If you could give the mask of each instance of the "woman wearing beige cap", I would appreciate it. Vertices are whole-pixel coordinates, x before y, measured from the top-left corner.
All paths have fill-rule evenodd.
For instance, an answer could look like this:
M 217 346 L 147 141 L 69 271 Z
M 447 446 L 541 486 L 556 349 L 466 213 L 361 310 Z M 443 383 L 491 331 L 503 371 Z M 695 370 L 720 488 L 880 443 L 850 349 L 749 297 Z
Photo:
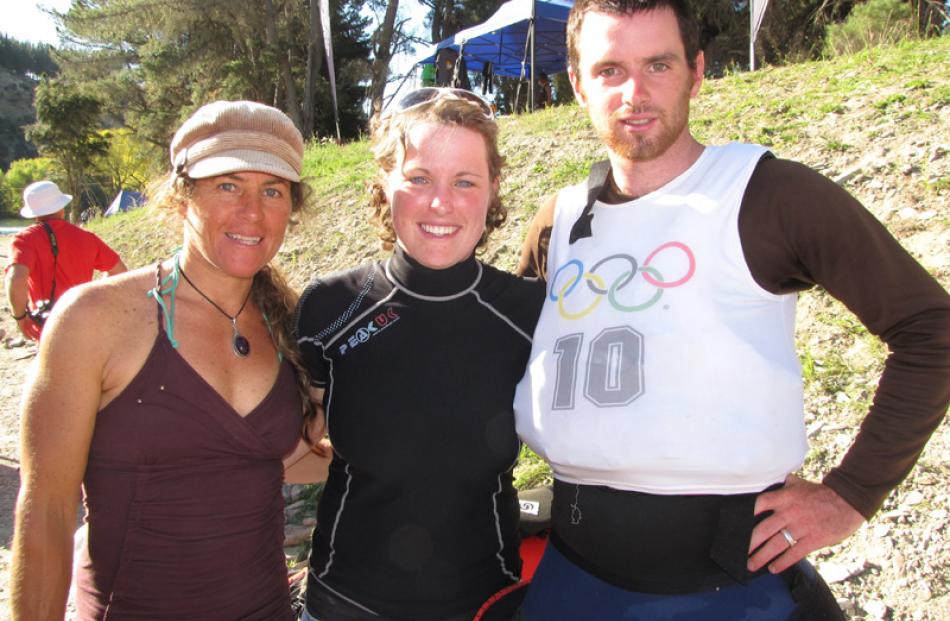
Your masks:
M 182 249 L 171 258 L 108 280 L 77 287 L 63 297 L 49 321 L 23 401 L 21 488 L 17 504 L 12 593 L 15 620 L 63 620 L 72 565 L 72 545 L 81 483 L 84 491 L 88 535 L 76 563 L 76 605 L 80 619 L 232 619 L 292 620 L 283 549 L 283 465 L 309 453 L 299 440 L 304 415 L 303 382 L 289 334 L 295 297 L 270 263 L 281 245 L 291 213 L 302 206 L 304 193 L 300 179 L 303 139 L 288 118 L 276 109 L 251 102 L 216 102 L 200 108 L 177 132 L 171 145 L 172 172 L 156 202 L 184 221 Z M 315 458 L 299 463 L 319 467 Z

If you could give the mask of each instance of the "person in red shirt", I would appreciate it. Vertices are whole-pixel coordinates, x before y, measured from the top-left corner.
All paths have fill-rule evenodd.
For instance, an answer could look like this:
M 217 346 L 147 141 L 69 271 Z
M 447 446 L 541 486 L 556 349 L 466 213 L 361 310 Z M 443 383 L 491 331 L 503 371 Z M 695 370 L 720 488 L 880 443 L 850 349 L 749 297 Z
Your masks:
M 5 269 L 6 292 L 10 310 L 20 331 L 28 338 L 38 340 L 46 317 L 55 300 L 72 287 L 92 280 L 94 270 L 114 275 L 126 271 L 126 267 L 116 252 L 94 234 L 69 223 L 64 219 L 64 209 L 73 197 L 62 193 L 56 184 L 50 181 L 38 181 L 24 189 L 24 206 L 20 212 L 22 217 L 35 219 L 36 223 L 16 234 L 11 243 L 10 259 Z

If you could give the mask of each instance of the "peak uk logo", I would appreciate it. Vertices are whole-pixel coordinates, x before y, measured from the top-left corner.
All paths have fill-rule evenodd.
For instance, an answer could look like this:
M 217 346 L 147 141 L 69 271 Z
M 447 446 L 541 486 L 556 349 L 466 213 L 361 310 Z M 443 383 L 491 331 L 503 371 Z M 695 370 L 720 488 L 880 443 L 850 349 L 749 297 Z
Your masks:
M 570 260 L 558 268 L 550 282 L 549 300 L 557 305 L 560 316 L 568 320 L 579 320 L 594 311 L 605 298 L 615 310 L 631 313 L 647 310 L 658 303 L 666 290 L 683 285 L 693 277 L 696 269 L 695 253 L 686 245 L 675 240 L 659 245 L 640 263 L 633 256 L 626 254 L 614 254 L 601 259 L 588 269 L 579 259 Z
M 344 342 L 339 345 L 339 354 L 344 355 L 349 351 L 368 341 L 399 320 L 400 316 L 395 309 L 390 307 L 383 312 L 377 315 L 361 326 L 356 328 L 350 336 Z

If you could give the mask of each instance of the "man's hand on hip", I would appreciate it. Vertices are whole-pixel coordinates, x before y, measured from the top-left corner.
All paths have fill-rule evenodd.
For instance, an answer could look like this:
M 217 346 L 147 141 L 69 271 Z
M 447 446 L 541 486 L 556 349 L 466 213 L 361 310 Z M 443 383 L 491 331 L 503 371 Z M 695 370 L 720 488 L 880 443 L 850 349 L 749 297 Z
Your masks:
M 756 515 L 768 511 L 774 512 L 753 529 L 750 543 L 748 569 L 754 572 L 767 565 L 770 572 L 779 573 L 806 557 L 810 552 L 839 543 L 856 531 L 864 521 L 864 517 L 830 488 L 825 485 L 804 480 L 794 475 L 789 475 L 782 489 L 763 493 L 757 497 L 754 511 Z

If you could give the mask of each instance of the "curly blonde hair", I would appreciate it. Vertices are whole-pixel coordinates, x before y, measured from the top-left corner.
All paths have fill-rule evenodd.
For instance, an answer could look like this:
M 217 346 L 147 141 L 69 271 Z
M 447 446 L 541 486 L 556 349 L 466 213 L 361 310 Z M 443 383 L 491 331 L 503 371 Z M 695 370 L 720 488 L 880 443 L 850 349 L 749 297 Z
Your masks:
M 484 140 L 488 157 L 489 176 L 492 182 L 499 180 L 506 160 L 500 153 L 497 142 L 498 126 L 476 103 L 455 96 L 441 96 L 398 113 L 377 115 L 371 121 L 371 145 L 374 158 L 379 167 L 378 175 L 369 184 L 371 213 L 373 220 L 380 228 L 379 236 L 384 250 L 390 251 L 397 241 L 389 204 L 385 192 L 387 177 L 396 167 L 401 155 L 405 155 L 407 134 L 416 124 L 429 123 L 465 128 L 477 132 Z M 485 228 L 476 247 L 481 248 L 486 244 L 491 233 L 507 220 L 507 211 L 501 203 L 498 189 L 493 189 L 486 217 Z

